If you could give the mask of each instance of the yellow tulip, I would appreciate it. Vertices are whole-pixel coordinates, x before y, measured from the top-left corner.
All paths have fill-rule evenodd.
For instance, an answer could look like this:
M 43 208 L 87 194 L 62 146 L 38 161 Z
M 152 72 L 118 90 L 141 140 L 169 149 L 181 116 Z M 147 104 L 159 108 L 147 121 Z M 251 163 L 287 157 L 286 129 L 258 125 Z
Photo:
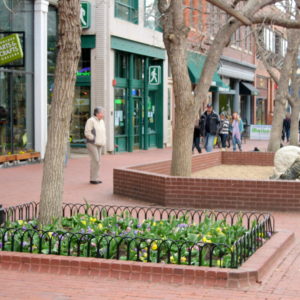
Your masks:
M 181 263 L 182 261 L 183 263 L 186 262 L 187 258 L 186 260 L 186 257 L 182 257 L 181 259 Z
M 53 232 L 48 232 L 48 236 L 51 238 L 53 234 Z
M 86 221 L 84 220 L 83 220 L 80 222 L 84 225 L 86 225 Z
M 154 223 L 151 225 L 156 226 L 156 222 L 152 222 Z
M 171 263 L 175 263 L 176 261 L 174 257 L 175 256 L 171 256 L 170 259 Z
M 24 223 L 24 222 L 25 221 L 21 220 L 16 221 L 18 222 L 18 224 L 22 226 Z
M 98 227 L 100 230 L 103 229 L 103 225 L 100 223 L 98 226 Z
M 219 259 L 218 261 L 217 259 L 217 266 L 219 266 L 219 267 L 223 265 L 223 260 Z
M 97 219 L 92 217 L 90 217 L 90 221 L 94 223 L 94 221 L 95 223 Z
M 148 254 L 146 252 L 142 254 L 144 255 L 143 256 L 147 258 Z
M 152 250 L 154 250 L 154 251 L 158 249 L 158 247 L 156 243 L 153 243 L 152 246 Z

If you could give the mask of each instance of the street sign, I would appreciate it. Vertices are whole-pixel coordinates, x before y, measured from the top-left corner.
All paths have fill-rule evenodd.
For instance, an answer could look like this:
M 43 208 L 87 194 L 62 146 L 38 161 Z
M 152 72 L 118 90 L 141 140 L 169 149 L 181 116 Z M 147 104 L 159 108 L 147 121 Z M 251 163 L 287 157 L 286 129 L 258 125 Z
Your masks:
M 88 2 L 81 2 L 80 20 L 81 22 L 82 29 L 89 29 L 91 24 L 91 4 Z
M 149 85 L 157 85 L 161 84 L 161 66 L 150 66 L 149 69 L 149 82 L 148 80 Z
M 19 39 L 19 35 L 17 34 L 12 34 L 0 39 L 0 65 L 8 64 L 9 63 L 23 58 L 23 52 L 21 44 Z

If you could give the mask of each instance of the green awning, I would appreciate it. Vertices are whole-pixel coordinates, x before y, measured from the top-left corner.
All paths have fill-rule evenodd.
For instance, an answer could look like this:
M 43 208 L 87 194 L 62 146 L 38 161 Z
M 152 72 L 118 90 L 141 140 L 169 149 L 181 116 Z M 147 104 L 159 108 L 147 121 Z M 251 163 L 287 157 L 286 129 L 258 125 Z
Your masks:
M 199 80 L 201 76 L 206 57 L 202 55 L 196 53 L 190 52 L 189 51 L 187 56 L 188 64 L 188 70 L 191 81 L 196 84 Z M 211 91 L 230 91 L 230 87 L 225 84 L 220 77 L 216 71 L 213 76 L 211 85 L 210 90 Z

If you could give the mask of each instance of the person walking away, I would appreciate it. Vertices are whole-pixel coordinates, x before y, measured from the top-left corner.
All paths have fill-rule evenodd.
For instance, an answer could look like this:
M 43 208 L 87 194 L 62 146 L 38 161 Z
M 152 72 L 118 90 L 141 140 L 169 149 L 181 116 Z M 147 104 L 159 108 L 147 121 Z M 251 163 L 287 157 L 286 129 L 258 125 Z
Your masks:
M 90 158 L 90 184 L 99 184 L 103 182 L 99 180 L 99 176 L 101 153 L 103 148 L 106 144 L 106 130 L 104 120 L 104 111 L 102 107 L 96 107 L 94 110 L 94 116 L 88 119 L 85 126 L 85 132 L 84 132 L 86 139 L 87 148 Z
M 199 118 L 197 118 L 197 119 L 194 126 L 193 141 L 192 149 L 192 153 L 194 153 L 194 152 L 195 147 L 198 151 L 198 153 L 201 153 L 202 151 L 200 145 L 200 129 Z
M 232 135 L 233 151 L 236 151 L 236 145 L 238 145 L 239 150 L 242 151 L 241 142 L 241 136 L 244 129 L 243 123 L 238 114 L 235 112 L 232 117 Z
M 221 140 L 221 144 L 222 148 L 221 149 L 222 151 L 226 151 L 226 143 L 229 132 L 229 121 L 226 117 L 225 113 L 224 112 L 220 114 L 220 122 L 219 135 Z
M 211 104 L 207 104 L 207 110 L 201 115 L 200 122 L 200 128 L 201 136 L 205 137 L 205 148 L 206 152 L 211 152 L 213 149 L 214 140 L 216 136 L 218 131 L 218 127 L 220 122 L 219 117 L 217 113 L 213 111 L 213 108 Z
M 283 143 L 286 137 L 286 141 L 289 142 L 290 134 L 290 130 L 291 122 L 290 115 L 291 114 L 287 113 L 285 119 L 283 121 L 283 139 L 282 137 Z

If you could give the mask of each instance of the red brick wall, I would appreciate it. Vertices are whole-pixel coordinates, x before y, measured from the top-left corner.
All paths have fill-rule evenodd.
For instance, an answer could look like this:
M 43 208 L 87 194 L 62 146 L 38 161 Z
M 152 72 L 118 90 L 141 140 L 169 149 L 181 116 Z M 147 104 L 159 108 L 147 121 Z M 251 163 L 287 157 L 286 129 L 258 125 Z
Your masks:
M 300 182 L 292 181 L 272 181 L 240 180 L 211 179 L 172 177 L 167 175 L 153 174 L 148 170 L 159 169 L 159 163 L 139 166 L 137 171 L 135 167 L 114 170 L 114 193 L 135 198 L 153 203 L 153 202 L 167 206 L 221 209 L 254 210 L 277 210 L 288 211 L 295 210 L 300 211 Z M 193 157 L 193 171 L 195 171 L 221 164 L 235 164 L 269 166 L 273 164 L 274 153 L 248 152 L 216 152 L 211 154 L 198 155 Z M 169 163 L 163 162 L 162 165 L 169 170 Z

